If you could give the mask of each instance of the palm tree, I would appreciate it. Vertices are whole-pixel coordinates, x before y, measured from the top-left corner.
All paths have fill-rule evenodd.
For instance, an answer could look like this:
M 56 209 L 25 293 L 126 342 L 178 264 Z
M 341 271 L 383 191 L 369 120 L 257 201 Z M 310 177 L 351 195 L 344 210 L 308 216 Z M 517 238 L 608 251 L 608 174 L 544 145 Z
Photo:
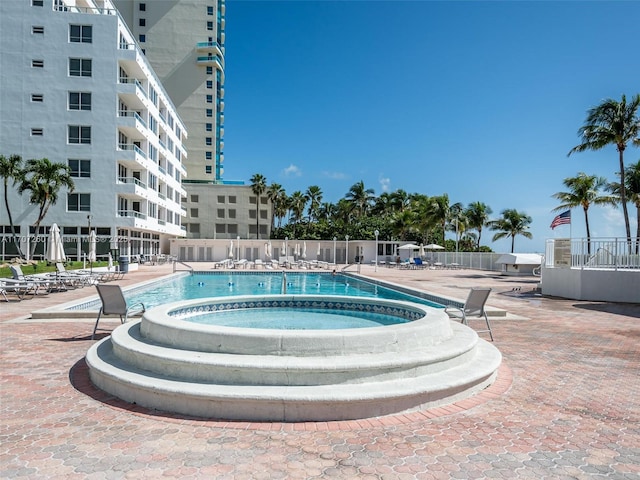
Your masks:
M 365 188 L 364 182 L 361 181 L 351 186 L 344 198 L 351 204 L 351 210 L 357 213 L 358 218 L 364 216 L 368 211 L 374 199 L 374 190 L 370 188 L 369 189 Z
M 439 225 L 442 229 L 442 240 L 443 246 L 445 241 L 445 232 L 447 223 L 450 217 L 450 213 L 449 198 L 447 194 L 443 194 L 443 195 L 431 197 L 426 213 L 432 222 Z
M 624 152 L 629 141 L 640 147 L 640 119 L 639 115 L 640 103 L 640 94 L 635 94 L 628 104 L 623 94 L 620 102 L 612 99 L 606 99 L 599 105 L 589 110 L 584 125 L 577 131 L 583 142 L 570 150 L 569 155 L 575 152 L 582 152 L 588 150 L 599 150 L 609 145 L 615 145 L 619 155 L 620 187 L 620 199 L 623 209 L 627 239 L 631 244 L 631 236 L 627 205 L 624 158 Z
M 261 174 L 255 174 L 250 178 L 252 191 L 256 196 L 256 231 L 257 239 L 260 239 L 259 224 L 259 216 L 260 198 L 264 193 L 266 189 L 266 178 Z
M 628 198 L 636 207 L 637 231 L 636 230 L 635 251 L 637 255 L 640 251 L 640 160 L 634 164 L 629 165 L 626 169 L 625 174 L 625 187 Z M 620 194 L 620 183 L 616 182 L 613 182 L 606 188 L 619 198 Z
M 318 219 L 318 210 L 320 205 L 322 201 L 322 192 L 319 186 L 314 185 L 309 187 L 305 193 L 309 203 L 308 211 L 309 221 L 316 220 Z
M 34 225 L 36 236 L 38 233 L 40 224 L 46 215 L 49 208 L 57 202 L 60 189 L 65 187 L 72 193 L 75 187 L 68 165 L 60 163 L 53 163 L 45 157 L 41 159 L 29 159 L 24 170 L 24 176 L 18 188 L 20 194 L 29 191 L 29 203 L 39 205 L 39 211 L 37 219 Z
M 4 198 L 5 206 L 9 221 L 14 244 L 18 251 L 20 258 L 24 256 L 20 248 L 19 242 L 16 233 L 8 201 L 8 195 L 9 181 L 12 181 L 12 185 L 14 186 L 23 180 L 24 174 L 22 167 L 22 157 L 18 155 L 10 155 L 7 159 L 4 155 L 0 155 L 0 175 L 2 176 L 4 185 Z
M 274 219 L 278 217 L 278 228 L 280 228 L 282 220 L 286 214 L 287 210 L 287 196 L 283 186 L 277 183 L 273 183 L 266 189 L 266 194 L 271 204 L 272 209 L 271 222 L 271 232 L 274 228 Z
M 483 227 L 487 225 L 490 220 L 490 216 L 493 212 L 491 208 L 482 202 L 477 201 L 470 203 L 465 211 L 465 215 L 468 221 L 468 225 L 471 229 L 475 229 L 478 233 L 477 238 L 476 249 L 479 251 L 482 232 Z
M 302 219 L 303 215 L 307 202 L 307 197 L 300 191 L 295 191 L 289 199 L 289 208 L 291 212 L 294 223 L 294 228 L 293 233 L 295 238 L 295 227 Z
M 601 195 L 600 192 L 608 183 L 604 177 L 593 175 L 588 175 L 581 171 L 576 177 L 565 178 L 563 183 L 570 191 L 554 193 L 553 197 L 563 202 L 551 211 L 557 211 L 582 206 L 585 218 L 587 239 L 587 253 L 591 254 L 590 236 L 591 238 L 588 214 L 589 205 L 604 205 L 606 204 L 615 205 L 615 197 L 607 195 Z
M 531 217 L 514 209 L 506 209 L 501 212 L 502 218 L 490 222 L 490 229 L 500 231 L 493 236 L 493 241 L 511 237 L 511 253 L 514 253 L 515 235 L 521 235 L 531 240 L 532 235 L 528 230 L 532 221 Z

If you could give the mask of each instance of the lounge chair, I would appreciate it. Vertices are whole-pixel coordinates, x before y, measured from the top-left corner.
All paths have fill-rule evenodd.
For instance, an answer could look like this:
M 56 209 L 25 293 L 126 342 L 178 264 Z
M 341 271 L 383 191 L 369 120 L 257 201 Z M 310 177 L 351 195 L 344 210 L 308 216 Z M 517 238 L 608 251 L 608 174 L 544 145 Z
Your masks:
M 8 302 L 9 300 L 7 296 L 8 293 L 14 293 L 20 301 L 28 294 L 36 295 L 39 286 L 33 282 L 29 282 L 4 278 L 0 280 L 0 295 Z
M 43 277 L 39 275 L 24 275 L 19 265 L 11 265 L 10 269 L 12 273 L 13 279 L 25 282 L 30 282 L 33 284 L 37 284 L 36 292 L 39 292 L 40 288 L 44 288 L 47 292 L 51 292 L 53 290 L 67 290 L 67 287 L 64 282 L 47 277 Z
M 145 312 L 145 307 L 143 303 L 138 303 L 128 306 L 123 294 L 121 287 L 118 285 L 95 284 L 101 300 L 102 305 L 99 311 L 93 331 L 91 339 L 93 340 L 96 332 L 98 328 L 98 324 L 102 314 L 109 315 L 119 315 L 122 325 L 126 322 L 129 314 L 133 311 L 141 312 Z
M 485 305 L 491 291 L 491 288 L 485 287 L 476 287 L 471 289 L 463 307 L 461 308 L 452 306 L 448 306 L 444 309 L 450 318 L 459 319 L 462 324 L 469 326 L 468 319 L 471 317 L 484 318 L 487 328 L 486 330 L 477 330 L 478 333 L 488 332 L 492 342 L 493 338 L 491 327 L 485 309 Z
M 423 269 L 427 266 L 426 265 L 422 260 L 420 257 L 415 257 L 414 260 L 414 268 L 419 269 Z

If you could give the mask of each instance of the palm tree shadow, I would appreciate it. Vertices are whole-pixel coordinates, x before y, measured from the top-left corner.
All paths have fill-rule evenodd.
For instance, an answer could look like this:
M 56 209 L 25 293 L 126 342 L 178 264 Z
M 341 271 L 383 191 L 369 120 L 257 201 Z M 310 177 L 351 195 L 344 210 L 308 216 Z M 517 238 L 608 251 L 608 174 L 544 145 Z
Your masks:
M 640 304 L 628 304 L 605 302 L 600 303 L 592 303 L 574 304 L 573 307 L 580 309 L 605 313 L 635 318 L 640 318 Z

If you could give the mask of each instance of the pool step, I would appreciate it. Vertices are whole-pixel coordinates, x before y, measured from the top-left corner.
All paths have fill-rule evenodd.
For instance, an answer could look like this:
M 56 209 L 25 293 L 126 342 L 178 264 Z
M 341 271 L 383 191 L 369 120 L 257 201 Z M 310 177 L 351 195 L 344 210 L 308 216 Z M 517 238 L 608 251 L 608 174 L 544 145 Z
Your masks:
M 398 353 L 386 352 L 365 358 L 361 355 L 330 357 L 272 357 L 199 352 L 172 349 L 142 340 L 136 323 L 117 328 L 113 337 L 107 337 L 89 350 L 86 357 L 92 380 L 96 386 L 126 401 L 150 408 L 202 417 L 262 421 L 321 421 L 365 418 L 447 404 L 469 396 L 491 384 L 501 361 L 501 354 L 493 345 L 478 338 L 472 330 L 452 322 L 453 338 L 432 349 L 410 352 L 406 359 L 399 359 Z M 316 383 L 305 385 L 278 384 L 274 380 L 287 375 L 310 384 L 317 375 Z M 256 381 L 261 375 L 248 374 L 252 369 L 257 372 L 277 372 L 268 386 Z M 376 364 L 381 371 L 376 375 L 370 364 Z M 404 375 L 396 374 L 404 369 Z

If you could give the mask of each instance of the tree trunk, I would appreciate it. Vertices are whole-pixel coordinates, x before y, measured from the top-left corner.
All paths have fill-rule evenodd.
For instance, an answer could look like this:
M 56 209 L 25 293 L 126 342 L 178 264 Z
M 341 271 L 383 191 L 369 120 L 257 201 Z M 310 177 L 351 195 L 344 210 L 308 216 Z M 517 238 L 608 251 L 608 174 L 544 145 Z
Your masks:
M 631 246 L 631 234 L 627 204 L 625 182 L 624 159 L 624 150 L 625 146 L 618 145 L 620 170 L 620 196 L 623 210 L 629 253 L 632 251 Z
M 586 228 L 587 240 L 587 252 L 589 256 L 591 253 L 590 234 L 590 230 L 588 218 L 588 207 L 583 207 L 583 212 L 584 210 Z

